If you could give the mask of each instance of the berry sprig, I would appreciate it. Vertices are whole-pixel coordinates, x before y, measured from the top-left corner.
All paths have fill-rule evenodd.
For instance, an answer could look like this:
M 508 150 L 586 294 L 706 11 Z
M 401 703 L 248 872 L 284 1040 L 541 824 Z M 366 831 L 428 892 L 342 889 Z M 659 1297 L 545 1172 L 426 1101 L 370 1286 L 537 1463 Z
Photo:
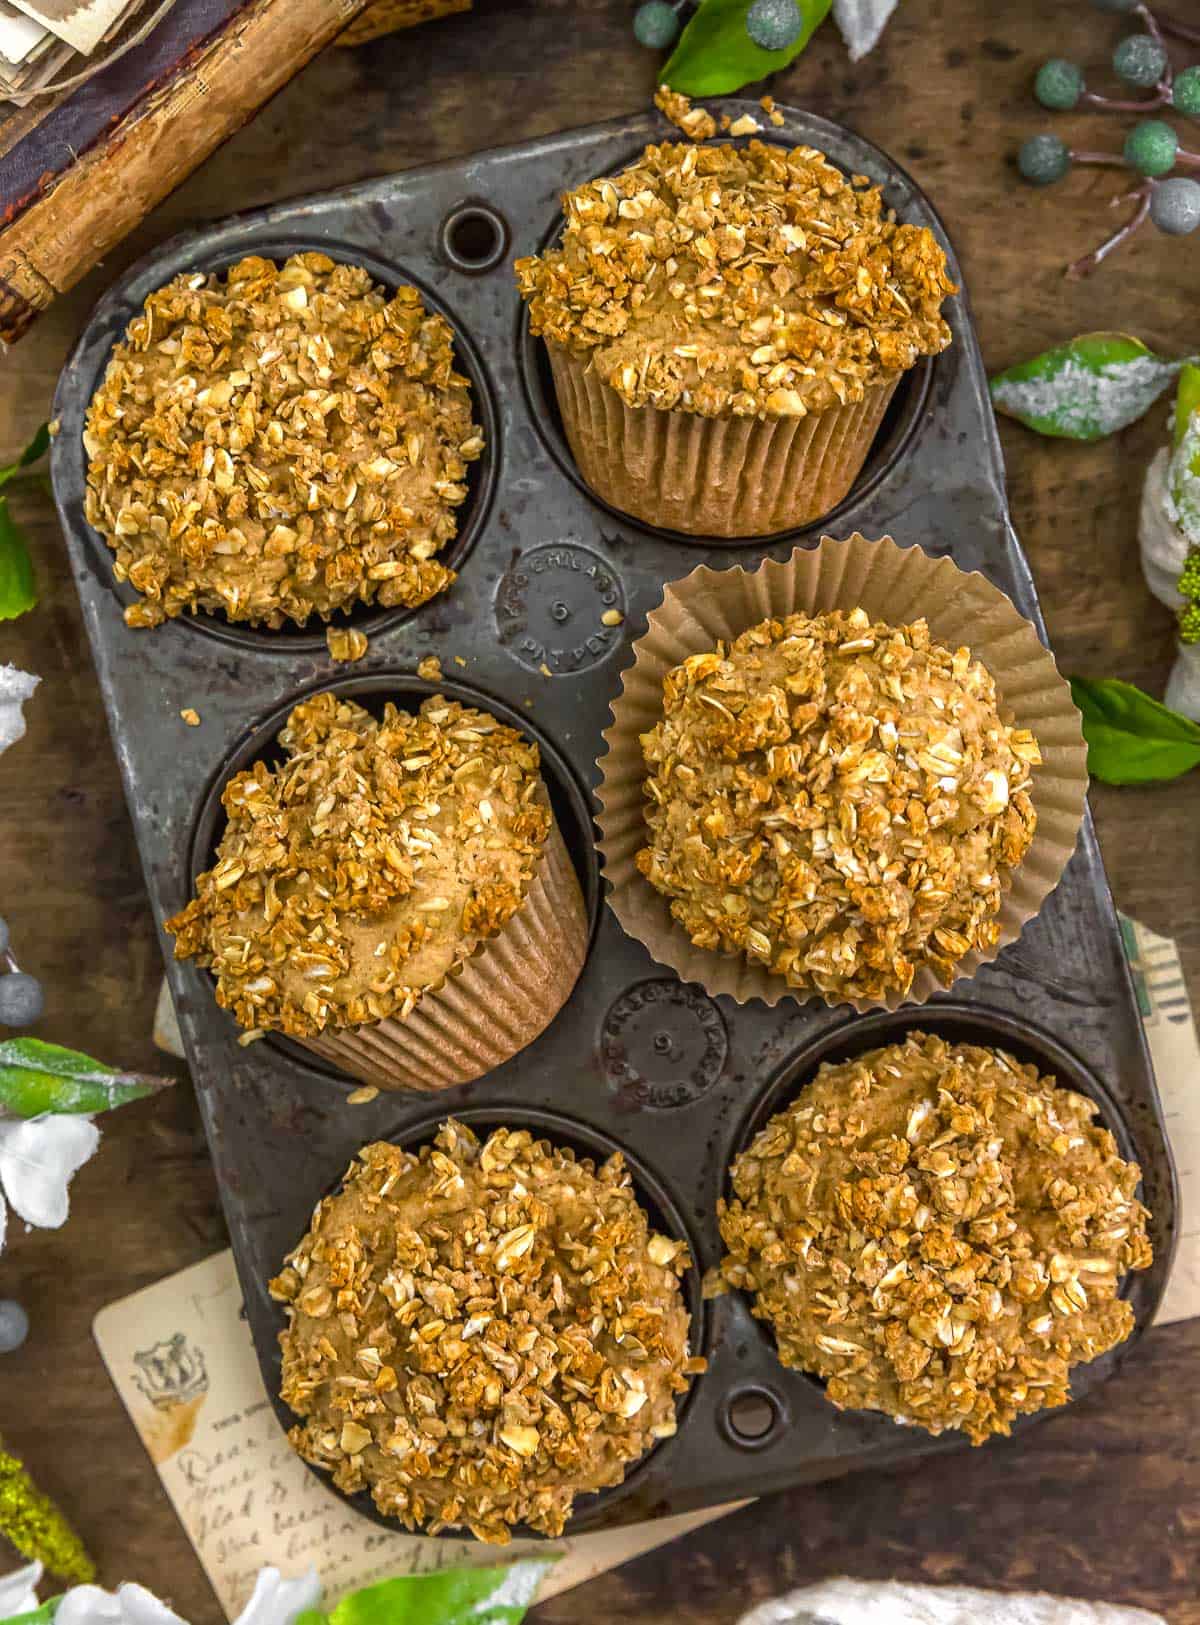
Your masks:
M 1191 547 L 1177 584 L 1178 591 L 1187 601 L 1178 614 L 1180 638 L 1182 642 L 1191 644 L 1200 643 L 1200 547 Z
M 1067 277 L 1085 277 L 1148 220 L 1159 230 L 1175 237 L 1189 234 L 1200 226 L 1200 183 L 1175 170 L 1200 171 L 1200 154 L 1183 147 L 1174 128 L 1161 118 L 1143 118 L 1129 131 L 1120 153 L 1075 150 L 1050 132 L 1028 138 L 1018 153 L 1019 172 L 1032 184 L 1042 186 L 1060 181 L 1074 165 L 1099 165 L 1129 169 L 1142 178 L 1132 190 L 1112 198 L 1112 207 L 1131 202 L 1134 209 L 1124 224 L 1094 250 L 1067 267 Z M 1166 41 L 1167 36 L 1200 44 L 1200 28 L 1152 11 L 1139 0 L 1092 0 L 1097 9 L 1138 17 L 1143 30 L 1120 41 L 1112 55 L 1112 69 L 1124 83 L 1150 93 L 1136 100 L 1117 99 L 1089 90 L 1080 66 L 1064 58 L 1051 58 L 1039 68 L 1034 87 L 1036 99 L 1048 109 L 1065 111 L 1084 105 L 1112 112 L 1150 112 L 1168 106 L 1188 117 L 1200 118 L 1200 64 L 1175 74 Z
M 0 916 L 0 1027 L 20 1028 L 31 1025 L 39 1019 L 44 1010 L 44 994 L 40 983 L 35 977 L 21 971 L 10 945 L 10 935 L 7 922 Z
M 792 48 L 800 39 L 805 27 L 805 19 L 797 0 L 752 0 L 743 19 L 745 34 L 753 44 L 766 51 L 781 52 Z M 664 49 L 674 44 L 679 35 L 686 16 L 700 0 L 644 0 L 634 15 L 634 34 L 639 43 L 651 49 Z

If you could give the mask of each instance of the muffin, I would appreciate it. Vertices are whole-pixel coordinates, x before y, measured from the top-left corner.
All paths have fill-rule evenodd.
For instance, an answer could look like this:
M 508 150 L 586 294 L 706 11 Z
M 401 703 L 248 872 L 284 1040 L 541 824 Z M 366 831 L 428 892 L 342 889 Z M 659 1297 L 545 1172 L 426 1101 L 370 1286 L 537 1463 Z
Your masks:
M 451 328 L 406 285 L 389 294 L 365 270 L 307 251 L 281 265 L 250 255 L 222 273 L 184 272 L 150 295 L 118 344 L 87 412 L 83 442 L 89 460 L 84 514 L 115 554 L 114 574 L 141 595 L 124 613 L 128 625 L 143 628 L 198 609 L 274 629 L 367 604 L 412 608 L 447 588 L 455 576 L 436 556 L 456 534 L 456 510 L 467 496 L 467 464 L 484 450 L 467 379 L 454 369 Z
M 486 713 L 434 695 L 413 713 L 385 703 L 379 719 L 352 700 L 326 690 L 294 707 L 280 735 L 277 766 L 260 760 L 230 779 L 221 798 L 228 817 L 213 867 L 199 876 L 192 901 L 166 923 L 178 958 L 193 958 L 215 974 L 217 1000 L 250 1036 L 273 1030 L 300 1040 L 353 1075 L 386 1087 L 435 1088 L 481 1075 L 532 1040 L 564 1004 L 582 965 L 588 928 L 580 888 L 552 814 L 535 744 Z
M 653 145 L 624 173 L 590 182 L 565 195 L 562 245 L 516 262 L 518 286 L 529 307 L 531 329 L 545 339 L 566 434 L 580 471 L 602 500 L 645 523 L 703 536 L 746 537 L 799 527 L 817 519 L 841 502 L 860 470 L 899 379 L 923 355 L 937 354 L 951 342 L 941 303 L 954 291 L 943 250 L 927 228 L 897 223 L 865 177 L 847 178 L 818 151 L 753 141 L 746 146 Z
M 907 992 L 920 965 L 948 984 L 966 953 L 994 948 L 1002 893 L 1031 843 L 1036 821 L 1028 784 L 1040 754 L 1032 733 L 1001 721 L 993 678 L 965 647 L 952 652 L 933 641 L 925 620 L 894 628 L 858 609 L 764 620 L 725 646 L 691 656 L 665 675 L 661 719 L 642 737 L 648 841 L 636 855 L 637 869 L 670 903 L 670 912 L 700 949 L 748 957 L 803 993 L 874 1000 Z
M 675 1401 L 704 1362 L 688 1356 L 689 1316 L 678 1279 L 691 1264 L 685 1243 L 653 1233 L 619 1153 L 600 1166 L 520 1130 L 497 1128 L 483 1144 L 462 1124 L 450 1120 L 415 1156 L 387 1142 L 365 1146 L 338 1192 L 318 1204 L 309 1230 L 270 1287 L 287 1306 L 288 1326 L 282 1333 L 282 1398 L 303 1420 L 289 1435 L 295 1449 L 346 1493 L 369 1490 L 379 1511 L 413 1530 L 467 1529 L 484 1542 L 505 1543 L 517 1523 L 552 1537 L 561 1533 L 577 1496 L 622 1482 L 628 1467 L 675 1430 Z
M 914 1032 L 904 1040 L 839 1065 L 825 1065 L 792 1105 L 772 1119 L 732 1165 L 732 1197 L 719 1205 L 723 1282 L 753 1295 L 753 1313 L 771 1324 L 781 1363 L 826 1378 L 826 1397 L 839 1408 L 876 1410 L 935 1433 L 958 1428 L 978 1445 L 1025 1414 L 1067 1403 L 1072 1368 L 1114 1348 L 1134 1330 L 1134 1310 L 1118 1293 L 1125 1273 L 1151 1265 L 1146 1211 L 1135 1197 L 1140 1169 L 1123 1159 L 1091 1102 L 1000 1051 Z

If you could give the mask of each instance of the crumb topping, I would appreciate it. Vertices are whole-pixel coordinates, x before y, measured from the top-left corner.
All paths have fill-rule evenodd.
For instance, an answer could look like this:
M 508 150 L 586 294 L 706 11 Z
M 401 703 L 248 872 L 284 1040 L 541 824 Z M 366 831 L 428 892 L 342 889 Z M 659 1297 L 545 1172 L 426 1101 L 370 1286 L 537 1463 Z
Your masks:
M 338 1193 L 319 1203 L 309 1231 L 271 1285 L 272 1295 L 288 1306 L 288 1327 L 282 1334 L 284 1399 L 304 1421 L 289 1434 L 295 1449 L 348 1493 L 369 1488 L 380 1511 L 413 1529 L 467 1528 L 485 1542 L 506 1543 L 514 1523 L 557 1537 L 571 1513 L 574 1496 L 622 1481 L 627 1466 L 675 1431 L 675 1399 L 705 1362 L 687 1356 L 689 1318 L 678 1279 L 691 1263 L 685 1243 L 652 1232 L 619 1153 L 600 1166 L 520 1130 L 496 1129 L 484 1143 L 453 1119 L 416 1156 L 386 1142 L 365 1146 Z
M 277 1029 L 299 1037 L 409 1014 L 425 991 L 438 986 L 483 940 L 495 936 L 522 905 L 552 822 L 536 745 L 495 718 L 442 697 L 430 697 L 415 714 L 385 704 L 380 721 L 349 699 L 325 691 L 295 707 L 278 739 L 284 759 L 274 768 L 261 760 L 231 779 L 221 799 L 229 818 L 213 866 L 198 878 L 195 898 L 166 924 L 178 958 L 194 957 L 216 975 L 216 999 L 247 1030 Z
M 622 174 L 590 182 L 563 196 L 565 227 L 561 246 L 515 263 L 534 332 L 584 358 L 629 406 L 685 410 L 705 416 L 798 416 L 863 399 L 866 389 L 892 378 L 950 343 L 950 331 L 939 310 L 952 291 L 943 251 L 928 228 L 896 223 L 864 176 L 848 179 L 817 150 L 752 141 L 746 146 L 653 145 Z
M 907 991 L 922 964 L 948 984 L 965 954 L 994 948 L 1000 934 L 996 914 L 1037 825 L 1028 787 L 1041 753 L 1031 732 L 1001 722 L 993 678 L 965 647 L 952 652 L 932 641 L 926 622 L 892 628 L 858 610 L 764 621 L 717 650 L 691 656 L 664 677 L 664 716 L 642 739 L 649 843 L 637 854 L 637 868 L 671 903 L 671 912 L 699 948 L 745 956 L 799 987 L 833 997 L 882 998 Z
M 1016 1417 L 1068 1401 L 1071 1367 L 1097 1357 L 1128 1337 L 1135 1323 L 1131 1304 L 1117 1296 L 1123 1275 L 1151 1264 L 1146 1211 L 1134 1196 L 1141 1170 L 1121 1158 L 1111 1133 L 1096 1124 L 1094 1104 L 1002 1052 L 919 1033 L 839 1066 L 826 1065 L 790 1108 L 771 1119 L 732 1168 L 733 1197 L 719 1205 L 720 1230 L 728 1251 L 721 1267 L 727 1285 L 755 1293 L 754 1314 L 772 1323 L 781 1362 L 827 1378 L 827 1396 L 838 1407 L 878 1410 L 931 1431 L 960 1428 L 977 1444 L 1010 1430 Z
M 412 286 L 387 294 L 366 271 L 311 252 L 294 255 L 282 266 L 254 255 L 221 274 L 184 273 L 150 295 L 118 345 L 88 410 L 83 442 L 89 458 L 84 514 L 116 554 L 114 573 L 142 595 L 124 614 L 129 625 L 142 628 L 199 608 L 275 628 L 366 602 L 413 608 L 450 585 L 455 575 L 435 557 L 456 532 L 455 510 L 465 499 L 467 464 L 484 450 L 466 378 L 454 370 L 451 329 L 442 316 L 428 313 Z

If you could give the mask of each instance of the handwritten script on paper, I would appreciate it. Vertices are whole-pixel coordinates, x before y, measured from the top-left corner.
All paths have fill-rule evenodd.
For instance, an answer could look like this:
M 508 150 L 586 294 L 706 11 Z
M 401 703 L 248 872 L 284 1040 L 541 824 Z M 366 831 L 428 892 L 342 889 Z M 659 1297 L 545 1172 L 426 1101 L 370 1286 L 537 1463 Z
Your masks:
M 294 1454 L 267 1398 L 250 1337 L 231 1253 L 226 1251 L 102 1310 L 93 1329 L 104 1363 L 229 1619 L 243 1608 L 261 1566 L 270 1563 L 289 1576 L 317 1568 L 329 1606 L 347 1591 L 397 1574 L 425 1572 L 453 1564 L 494 1563 L 500 1553 L 473 1540 L 434 1539 L 381 1528 L 348 1507 Z M 729 1510 L 723 1507 L 554 1543 L 514 1542 L 502 1552 L 505 1560 L 557 1549 L 565 1555 L 543 1581 L 542 1597 L 566 1590 Z

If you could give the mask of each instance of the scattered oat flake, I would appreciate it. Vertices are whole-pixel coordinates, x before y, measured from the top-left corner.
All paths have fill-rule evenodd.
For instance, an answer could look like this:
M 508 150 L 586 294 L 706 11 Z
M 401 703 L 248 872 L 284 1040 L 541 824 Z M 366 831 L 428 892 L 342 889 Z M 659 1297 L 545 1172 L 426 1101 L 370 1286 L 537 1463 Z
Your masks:
M 608 609 L 602 614 L 601 619 L 602 624 L 609 627 L 615 627 L 621 625 L 624 618 L 621 612 L 615 609 Z
M 369 641 L 366 635 L 356 628 L 337 628 L 330 626 L 326 632 L 326 643 L 332 658 L 340 662 L 353 662 L 359 660 L 368 652 Z
M 352 1091 L 347 1097 L 347 1105 L 366 1105 L 378 1097 L 380 1090 L 374 1086 L 365 1086 Z
M 773 97 L 768 94 L 763 96 L 760 101 L 760 105 L 767 114 L 772 126 L 781 127 L 785 122 L 784 117 L 777 108 Z
M 554 674 L 545 662 L 541 662 L 539 669 L 542 675 L 548 678 Z
M 759 132 L 762 128 L 758 121 L 750 114 L 746 114 L 731 123 L 729 127 L 729 133 L 735 137 Z
M 265 1029 L 259 1028 L 247 1030 L 238 1035 L 237 1041 L 240 1047 L 247 1047 L 264 1036 Z
M 453 657 L 455 664 L 461 667 L 465 667 L 467 663 L 464 658 L 457 655 Z
M 192 706 L 181 710 L 179 714 L 183 721 L 190 727 L 196 727 L 200 725 L 201 719 L 197 711 Z
M 717 133 L 717 123 L 711 114 L 702 108 L 693 108 L 688 97 L 664 84 L 660 86 L 654 98 L 655 104 L 668 120 L 692 139 L 698 141 L 707 140 Z
M 440 681 L 443 675 L 440 659 L 435 655 L 430 655 L 419 661 L 417 667 L 417 675 L 424 680 L 432 682 Z

